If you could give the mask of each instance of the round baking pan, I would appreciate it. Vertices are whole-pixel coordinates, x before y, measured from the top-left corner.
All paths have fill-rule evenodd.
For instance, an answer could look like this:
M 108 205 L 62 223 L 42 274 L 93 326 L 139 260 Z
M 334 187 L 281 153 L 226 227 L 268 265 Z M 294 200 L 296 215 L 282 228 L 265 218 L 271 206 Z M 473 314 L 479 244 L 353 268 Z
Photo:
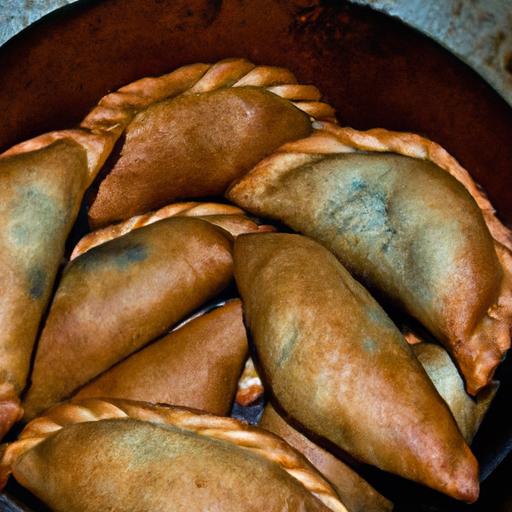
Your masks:
M 300 81 L 317 85 L 337 111 L 340 124 L 362 129 L 380 127 L 421 133 L 441 144 L 462 163 L 482 186 L 505 223 L 512 225 L 512 109 L 486 82 L 467 66 L 436 43 L 398 21 L 370 9 L 340 1 L 284 0 L 102 0 L 78 2 L 52 13 L 13 38 L 0 49 L 0 110 L 3 114 L 0 126 L 0 150 L 42 132 L 74 126 L 106 92 L 142 77 L 163 74 L 182 65 L 197 62 L 213 62 L 226 57 L 245 57 L 257 63 L 285 66 L 293 71 Z M 512 447 L 512 422 L 509 418 L 509 397 L 512 390 L 512 368 L 509 360 L 496 373 L 502 386 L 472 446 L 481 464 L 482 491 L 480 500 L 472 506 L 463 505 L 406 481 L 367 467 L 358 468 L 381 492 L 396 503 L 396 510 L 450 511 L 507 510 L 505 478 L 511 468 L 507 456 Z M 5 494 L 0 496 L 0 510 L 30 510 L 41 510 L 41 505 L 12 481 Z M 254 410 L 236 412 L 253 418 Z

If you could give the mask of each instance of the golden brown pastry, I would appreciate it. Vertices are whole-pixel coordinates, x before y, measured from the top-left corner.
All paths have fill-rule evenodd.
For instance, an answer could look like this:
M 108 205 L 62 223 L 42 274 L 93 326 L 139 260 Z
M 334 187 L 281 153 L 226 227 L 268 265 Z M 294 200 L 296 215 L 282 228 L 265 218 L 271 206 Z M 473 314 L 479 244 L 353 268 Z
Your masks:
M 204 73 L 193 82 L 186 76 L 187 83 L 181 87 L 181 93 L 140 109 L 130 122 L 123 125 L 124 137 L 119 149 L 119 156 L 109 163 L 108 172 L 88 213 L 92 227 L 100 227 L 162 206 L 178 199 L 195 198 L 223 194 L 230 182 L 241 175 L 283 143 L 307 136 L 312 130 L 310 116 L 317 119 L 332 119 L 334 115 L 331 107 L 319 101 L 321 95 L 315 87 L 298 84 L 292 73 L 282 68 L 255 65 L 243 59 L 229 59 L 205 66 Z M 103 110 L 115 111 L 117 104 L 108 95 L 102 99 L 98 107 L 84 120 L 83 125 L 97 124 L 97 116 L 103 116 Z M 167 77 L 153 79 L 153 84 Z
M 257 166 L 228 191 L 227 197 L 252 213 L 278 220 L 320 242 L 334 253 L 350 272 L 380 294 L 390 299 L 418 320 L 446 346 L 464 375 L 468 392 L 474 394 L 487 385 L 510 344 L 510 330 L 512 323 L 512 266 L 510 233 L 495 217 L 491 206 L 463 168 L 439 146 L 416 135 L 378 130 L 362 132 L 325 123 L 316 123 L 321 129 L 308 138 L 284 146 Z
M 410 344 L 412 338 L 413 351 L 426 371 L 440 395 L 445 400 L 453 415 L 465 440 L 470 444 L 477 431 L 500 385 L 497 381 L 493 381 L 473 398 L 466 393 L 463 380 L 447 352 L 440 346 L 436 344 L 419 340 L 415 335 L 409 333 L 404 336 Z
M 25 387 L 33 348 L 40 321 L 49 301 L 55 278 L 64 253 L 65 241 L 75 221 L 83 194 L 96 170 L 97 162 L 87 162 L 94 157 L 100 158 L 94 143 L 97 139 L 93 136 L 88 139 L 86 134 L 73 138 L 72 132 L 69 137 L 54 141 L 37 149 L 31 149 L 29 142 L 23 147 L 14 148 L 0 156 L 0 218 L 2 226 L 0 237 L 0 280 L 2 291 L 0 302 L 0 318 L 2 326 L 0 337 L 0 439 L 22 414 L 18 396 Z
M 159 220 L 175 216 L 197 217 L 223 228 L 233 236 L 238 236 L 239 234 L 260 231 L 270 231 L 274 230 L 271 226 L 259 225 L 245 215 L 244 211 L 237 207 L 229 204 L 206 202 L 182 202 L 168 205 L 157 211 L 133 217 L 126 221 L 103 228 L 89 233 L 82 238 L 75 247 L 71 255 L 71 260 L 95 246 L 99 245 L 138 228 L 151 224 Z
M 220 292 L 232 279 L 232 263 L 230 235 L 215 226 L 197 219 L 181 217 L 162 220 L 94 248 L 71 262 L 65 270 L 53 302 L 38 345 L 29 389 L 24 399 L 25 417 L 29 418 L 66 397 L 108 368 L 162 334 L 187 314 Z
M 393 504 L 379 493 L 347 465 L 297 431 L 275 410 L 269 402 L 265 407 L 259 426 L 279 436 L 294 448 L 305 456 L 312 465 L 331 483 L 340 498 L 350 512 L 381 512 L 393 510 Z
M 91 399 L 59 405 L 30 423 L 21 434 L 19 440 L 6 448 L 2 463 L 2 475 L 4 480 L 12 470 L 16 480 L 56 511 L 83 512 L 106 510 L 113 512 L 174 512 L 196 510 L 214 510 L 236 512 L 252 510 L 264 511 L 347 512 L 332 488 L 305 459 L 277 436 L 234 420 L 195 412 L 184 408 L 157 406 L 141 402 Z
M 242 235 L 236 239 L 234 252 L 235 276 L 244 306 L 244 320 L 254 342 L 258 358 L 271 391 L 285 413 L 308 430 L 331 441 L 356 459 L 431 487 L 458 499 L 473 502 L 478 496 L 478 466 L 447 407 L 399 331 L 372 297 L 327 250 L 314 241 L 300 235 L 267 233 Z
M 470 444 L 486 414 L 499 387 L 499 382 L 493 381 L 487 386 L 474 398 L 470 397 L 465 390 L 464 383 L 455 365 L 446 351 L 439 345 L 430 342 L 426 342 L 410 331 L 404 333 L 404 337 L 409 344 L 413 346 L 413 350 L 439 394 L 447 404 L 459 427 L 467 443 Z M 249 357 L 239 380 L 235 401 L 242 406 L 251 405 L 262 397 L 264 393 L 264 388 L 261 380 L 254 366 L 253 360 Z
M 237 385 L 248 350 L 245 328 L 243 324 L 240 300 L 236 299 L 188 322 L 173 332 L 148 346 L 111 368 L 80 390 L 75 396 L 79 398 L 104 397 L 121 398 L 190 407 L 219 415 L 225 415 L 229 413 Z

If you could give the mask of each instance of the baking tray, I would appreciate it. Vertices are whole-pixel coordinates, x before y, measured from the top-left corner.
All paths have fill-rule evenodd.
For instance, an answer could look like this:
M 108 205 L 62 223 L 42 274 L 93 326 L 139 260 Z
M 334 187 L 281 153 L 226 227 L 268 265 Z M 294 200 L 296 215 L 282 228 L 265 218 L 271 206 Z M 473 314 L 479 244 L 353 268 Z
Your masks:
M 0 109 L 3 115 L 0 125 L 0 149 L 46 131 L 69 127 L 77 123 L 105 93 L 141 77 L 162 74 L 183 65 L 195 62 L 214 62 L 225 57 L 245 57 L 255 62 L 289 67 L 300 81 L 317 85 L 337 111 L 340 124 L 362 129 L 380 126 L 391 129 L 418 132 L 440 143 L 464 165 L 485 190 L 505 223 L 512 225 L 512 109 L 480 76 L 438 44 L 397 20 L 367 8 L 340 1 L 284 0 L 103 0 L 78 2 L 53 12 L 0 47 Z M 508 416 L 512 384 L 512 364 L 508 358 L 497 372 L 502 385 L 472 447 L 481 465 L 482 492 L 480 500 L 472 506 L 457 503 L 434 492 L 368 467 L 358 468 L 380 491 L 395 502 L 397 511 L 506 511 L 512 509 L 508 482 L 512 464 L 508 455 L 512 448 L 512 421 Z M 11 480 L 5 494 L 0 495 L 0 510 L 43 510 L 42 505 Z M 233 414 L 254 420 L 261 409 L 261 403 L 248 409 L 236 409 Z M 83 212 L 72 235 L 75 241 L 85 228 Z

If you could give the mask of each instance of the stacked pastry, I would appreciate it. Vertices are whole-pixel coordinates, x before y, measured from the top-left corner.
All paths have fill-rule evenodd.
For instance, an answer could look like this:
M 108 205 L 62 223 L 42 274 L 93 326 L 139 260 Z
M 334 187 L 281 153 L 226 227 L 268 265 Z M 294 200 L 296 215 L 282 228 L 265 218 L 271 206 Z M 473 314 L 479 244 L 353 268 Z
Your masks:
M 3 436 L 17 420 L 28 422 L 18 439 L 4 446 L 1 468 L 4 483 L 9 474 L 54 510 L 78 511 L 281 510 L 385 511 L 393 506 L 353 469 L 354 463 L 369 464 L 470 503 L 478 498 L 478 465 L 468 446 L 497 388 L 492 375 L 509 346 L 512 321 L 512 238 L 466 171 L 437 144 L 415 135 L 377 130 L 362 132 L 337 126 L 334 113 L 314 86 L 299 84 L 288 70 L 231 59 L 212 65 L 194 64 L 157 78 L 144 78 L 104 97 L 76 129 L 52 132 L 15 146 L 0 157 L 2 235 L 0 273 L 5 289 L 0 307 L 3 329 L 0 338 L 0 431 Z M 87 211 L 93 230 L 78 243 L 61 272 L 66 242 L 87 190 L 91 185 L 96 194 Z M 441 345 L 419 340 L 417 333 L 402 334 L 380 305 L 391 304 L 422 324 Z M 238 389 L 239 402 L 268 401 L 258 429 L 227 417 Z M 273 220 L 299 234 L 277 233 Z M 197 201 L 224 196 L 232 203 Z

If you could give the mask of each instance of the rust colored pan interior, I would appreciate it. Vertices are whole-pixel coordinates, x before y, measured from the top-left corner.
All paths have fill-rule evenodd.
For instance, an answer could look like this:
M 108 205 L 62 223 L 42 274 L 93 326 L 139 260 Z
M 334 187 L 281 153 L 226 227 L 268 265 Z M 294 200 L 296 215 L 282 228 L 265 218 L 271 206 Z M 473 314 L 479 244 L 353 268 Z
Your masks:
M 462 163 L 483 187 L 505 223 L 512 226 L 512 109 L 479 75 L 436 43 L 397 20 L 371 10 L 342 1 L 278 0 L 103 0 L 79 2 L 59 10 L 33 25 L 0 48 L 0 109 L 2 116 L 0 127 L 0 150 L 37 134 L 75 125 L 106 92 L 142 77 L 163 74 L 182 65 L 195 62 L 213 62 L 226 57 L 245 57 L 257 63 L 285 66 L 293 71 L 300 81 L 317 85 L 337 111 L 340 124 L 362 129 L 377 127 L 418 132 L 440 143 Z M 484 480 L 506 456 L 512 446 L 512 430 L 507 399 L 512 387 L 512 369 L 508 360 L 497 373 L 503 384 L 492 410 L 473 446 L 481 463 Z M 489 510 L 487 499 L 493 488 L 492 478 L 483 484 L 480 504 L 469 507 L 448 501 L 427 491 L 368 470 L 367 477 L 387 496 L 396 501 L 398 510 Z M 14 483 L 10 492 L 26 498 Z

